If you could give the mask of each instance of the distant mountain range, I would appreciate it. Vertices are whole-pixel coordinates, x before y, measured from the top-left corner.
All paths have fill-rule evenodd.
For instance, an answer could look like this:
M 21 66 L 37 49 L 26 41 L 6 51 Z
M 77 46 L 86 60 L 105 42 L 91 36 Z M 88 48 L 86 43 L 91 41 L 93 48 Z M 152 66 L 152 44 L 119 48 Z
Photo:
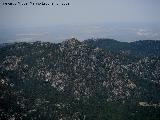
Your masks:
M 0 47 L 0 119 L 17 120 L 26 120 L 30 119 L 39 120 L 114 120 L 160 120 L 160 49 L 160 41 L 140 41 L 128 43 L 126 42 L 121 42 L 110 39 L 91 39 L 81 42 L 74 38 L 72 38 L 61 43 L 37 42 L 28 43 L 24 42 L 16 43 L 2 47 Z

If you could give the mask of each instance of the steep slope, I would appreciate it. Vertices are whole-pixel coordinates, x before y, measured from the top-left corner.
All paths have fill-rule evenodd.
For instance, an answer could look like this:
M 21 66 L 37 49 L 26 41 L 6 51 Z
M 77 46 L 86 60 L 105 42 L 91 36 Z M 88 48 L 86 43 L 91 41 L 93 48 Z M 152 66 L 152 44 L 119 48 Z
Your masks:
M 108 99 L 112 99 L 110 100 L 125 98 L 130 95 L 130 89 L 128 85 L 131 81 L 129 80 L 127 75 L 121 65 L 121 61 L 118 56 L 115 56 L 102 50 L 97 48 L 93 49 L 84 44 L 79 42 L 78 40 L 73 39 L 60 43 L 62 44 L 38 43 L 32 43 L 34 44 L 26 43 L 19 43 L 12 46 L 8 48 L 4 48 L 6 51 L 1 50 L 2 55 L 1 56 L 2 61 L 1 62 L 1 68 L 2 72 L 10 76 L 10 73 L 15 72 L 14 76 L 21 80 L 28 80 L 33 79 L 46 81 L 51 83 L 53 87 L 60 91 L 66 91 L 71 93 L 78 97 L 83 96 L 89 97 L 97 93 L 103 93 L 97 91 L 102 91 L 102 89 L 107 89 L 105 95 L 108 95 Z
M 160 74 L 159 76 L 160 70 L 159 72 L 160 64 L 160 41 L 149 40 L 139 41 L 129 43 L 125 42 L 121 42 L 111 39 L 90 39 L 83 42 L 90 46 L 91 46 L 94 48 L 98 48 L 103 49 L 107 51 L 111 51 L 114 55 L 118 55 L 121 60 L 125 62 L 121 63 L 122 66 L 123 64 L 124 69 L 126 69 L 131 77 L 130 79 L 134 78 L 136 81 L 132 80 L 143 88 L 142 92 L 143 91 L 146 91 L 148 95 L 144 95 L 145 99 L 156 100 L 156 102 L 159 98 L 160 100 L 159 95 L 160 97 L 159 93 L 157 93 L 159 90 L 159 86 Z M 122 58 L 121 57 L 121 56 L 126 56 Z
M 159 85 L 155 82 L 150 82 L 150 80 L 145 81 L 145 77 L 140 77 L 133 68 L 136 68 L 135 64 L 124 55 L 120 54 L 112 54 L 111 52 L 98 48 L 94 48 L 73 38 L 58 44 L 37 42 L 31 43 L 17 43 L 0 48 L 0 104 L 1 118 L 6 119 L 45 119 L 52 120 L 50 119 L 61 120 L 82 120 L 86 119 L 88 120 L 99 119 L 103 120 L 110 118 L 111 120 L 113 116 L 121 116 L 121 119 L 136 118 L 141 113 L 145 114 L 146 113 L 151 116 L 155 113 L 155 117 L 156 119 L 158 109 L 150 108 L 152 109 L 146 111 L 142 111 L 135 113 L 136 109 L 140 110 L 142 109 L 137 106 L 140 101 L 155 102 L 155 98 L 150 95 L 156 91 L 158 98 L 160 96 L 158 91 Z M 149 88 L 147 88 L 148 83 L 153 86 L 158 85 L 151 93 Z M 115 106 L 119 106 L 120 108 L 117 113 L 111 112 L 115 110 Z M 127 113 L 120 113 L 123 109 Z M 146 99 L 146 96 L 153 99 Z M 135 116 L 131 116 L 133 112 Z M 157 81 L 157 76 L 154 81 Z M 133 107 L 128 108 L 128 105 Z M 149 111 L 153 113 L 148 114 Z

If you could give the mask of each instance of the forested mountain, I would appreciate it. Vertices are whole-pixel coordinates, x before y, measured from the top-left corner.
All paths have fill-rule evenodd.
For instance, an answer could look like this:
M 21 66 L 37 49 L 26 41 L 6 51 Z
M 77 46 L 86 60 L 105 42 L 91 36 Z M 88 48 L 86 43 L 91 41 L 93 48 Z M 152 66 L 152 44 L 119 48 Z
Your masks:
M 160 60 L 157 52 L 149 51 L 149 54 L 146 50 L 146 56 L 142 57 L 138 52 L 133 52 L 134 56 L 127 55 L 123 52 L 117 52 L 133 43 L 123 43 L 112 40 L 108 43 L 104 40 L 89 40 L 84 42 L 81 42 L 73 38 L 57 44 L 46 42 L 40 42 L 26 43 L 24 42 L 11 44 L 0 48 L 0 119 L 17 120 L 29 120 L 27 119 L 37 120 L 111 120 L 160 120 L 160 110 Z M 150 47 L 152 50 L 157 48 Z M 108 45 L 104 45 L 103 41 Z M 135 57 L 136 53 L 138 57 Z M 156 41 L 158 46 L 159 43 Z
M 160 56 L 160 41 L 156 40 L 143 40 L 127 43 L 129 42 L 123 42 L 117 41 L 113 39 L 87 39 L 89 40 L 85 40 L 84 43 L 88 44 L 90 46 L 97 47 L 107 50 L 111 51 L 115 53 L 124 53 L 124 54 L 136 57 L 140 57 L 153 56 Z

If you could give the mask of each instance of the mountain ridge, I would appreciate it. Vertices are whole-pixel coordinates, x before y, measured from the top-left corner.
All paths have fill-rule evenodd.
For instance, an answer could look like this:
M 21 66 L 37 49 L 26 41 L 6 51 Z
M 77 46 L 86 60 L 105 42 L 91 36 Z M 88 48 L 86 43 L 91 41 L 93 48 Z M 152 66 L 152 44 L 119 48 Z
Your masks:
M 47 42 L 17 43 L 0 48 L 0 84 L 1 88 L 0 93 L 0 109 L 4 112 L 0 114 L 2 118 L 9 119 L 13 118 L 18 119 L 22 118 L 27 119 L 35 118 L 36 119 L 53 119 L 58 120 L 62 119 L 66 120 L 77 119 L 83 120 L 84 119 L 92 120 L 97 119 L 107 119 L 119 115 L 122 110 L 127 111 L 121 115 L 121 119 L 136 118 L 139 116 L 144 120 L 148 115 L 149 119 L 154 114 L 156 120 L 159 109 L 152 108 L 148 110 L 140 108 L 138 104 L 142 102 L 153 103 L 159 103 L 160 94 L 159 74 L 160 62 L 158 57 L 154 58 L 150 57 L 139 58 L 138 60 L 130 60 L 131 58 L 122 53 L 120 54 L 116 54 L 104 49 L 91 46 L 83 42 L 81 42 L 73 38 L 57 44 Z M 114 106 L 119 106 L 118 114 L 113 112 L 117 108 Z M 108 112 L 107 108 L 109 109 L 113 109 L 112 113 Z M 128 105 L 133 107 L 129 108 L 128 109 Z M 155 112 L 148 113 L 153 110 Z M 147 116 L 143 116 L 147 112 Z M 138 108 L 138 113 L 135 112 Z M 131 116 L 134 112 L 134 116 Z
M 160 41 L 158 40 L 142 40 L 131 42 L 122 42 L 112 39 L 101 39 L 97 38 L 99 39 L 89 39 L 84 41 L 84 43 L 88 44 L 89 45 L 95 47 L 99 47 L 104 49 L 107 50 L 111 51 L 115 53 L 123 53 L 127 55 L 134 56 L 142 57 L 151 56 L 160 56 Z

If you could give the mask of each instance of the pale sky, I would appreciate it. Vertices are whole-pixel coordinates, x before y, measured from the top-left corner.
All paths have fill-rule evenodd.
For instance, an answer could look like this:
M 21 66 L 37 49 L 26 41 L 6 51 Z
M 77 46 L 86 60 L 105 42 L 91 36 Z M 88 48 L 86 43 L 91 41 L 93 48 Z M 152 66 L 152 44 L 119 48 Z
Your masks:
M 122 41 L 149 40 L 160 40 L 160 0 L 0 0 L 0 43 L 8 42 L 23 41 L 35 41 L 39 40 L 44 41 L 58 42 L 74 36 L 81 40 L 87 39 L 92 37 L 101 38 L 111 38 L 116 39 Z M 32 6 L 31 4 L 27 6 L 19 6 L 21 5 L 13 6 L 3 6 L 2 1 L 15 3 L 20 2 L 40 2 L 45 1 L 45 2 L 58 4 L 70 2 L 70 6 L 62 6 L 58 5 L 52 6 Z
M 45 2 L 50 1 L 48 2 L 61 3 L 70 3 L 70 6 L 16 6 L 4 6 L 0 5 L 0 28 L 17 27 L 31 27 L 46 26 L 59 25 L 86 24 L 112 22 L 116 22 L 120 23 L 121 22 L 126 23 L 135 22 L 148 23 L 146 22 L 153 23 L 160 23 L 160 0 L 45 0 Z M 1 1 L 3 1 L 8 2 L 6 1 L 16 2 L 18 1 L 23 2 L 24 0 L 0 0 Z M 27 1 L 37 1 L 41 2 L 43 0 L 25 0 Z

